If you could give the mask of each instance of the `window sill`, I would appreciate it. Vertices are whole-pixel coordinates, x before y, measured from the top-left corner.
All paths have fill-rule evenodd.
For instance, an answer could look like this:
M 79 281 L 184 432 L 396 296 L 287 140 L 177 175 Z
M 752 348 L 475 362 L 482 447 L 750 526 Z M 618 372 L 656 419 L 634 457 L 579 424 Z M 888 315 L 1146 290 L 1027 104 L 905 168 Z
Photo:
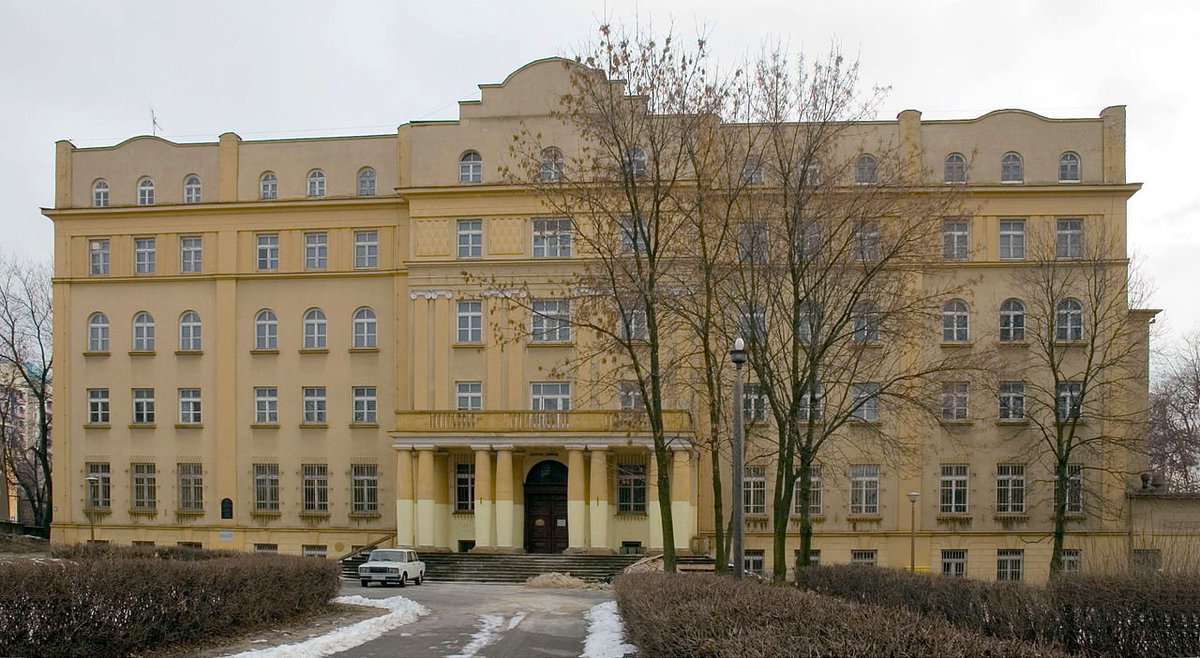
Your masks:
M 354 519 L 376 519 L 381 517 L 381 514 L 378 512 L 350 512 L 349 518 Z
M 112 514 L 112 507 L 92 506 L 85 506 L 83 507 L 84 514 L 92 517 L 97 516 L 107 516 Z
M 973 515 L 969 513 L 953 513 L 939 512 L 936 517 L 936 521 L 940 523 L 969 523 L 973 520 Z
M 846 517 L 848 522 L 855 523 L 881 523 L 883 519 L 882 515 L 874 514 L 851 514 Z
M 970 348 L 974 345 L 972 341 L 944 341 L 940 343 L 940 347 L 948 349 L 965 348 Z
M 378 423 L 368 422 L 363 422 L 359 423 L 352 423 L 348 426 L 352 429 L 378 429 L 379 426 Z
M 111 425 L 108 423 L 85 423 L 82 427 L 86 430 L 106 430 L 111 428 Z
M 158 510 L 149 508 L 132 508 L 128 511 L 130 516 L 145 517 L 153 518 L 158 516 Z
M 1001 426 L 1025 426 L 1029 425 L 1029 419 L 1000 419 L 996 421 L 995 420 L 995 424 Z
M 997 342 L 997 344 L 1002 347 L 1018 347 L 1027 348 L 1030 344 L 1028 340 L 1004 340 L 1002 339 Z
M 325 423 L 303 423 L 298 426 L 302 429 L 327 429 L 329 424 Z
M 1070 347 L 1087 346 L 1087 341 L 1083 339 L 1061 340 L 1056 339 L 1052 342 L 1055 346 Z
M 262 510 L 256 509 L 251 512 L 251 517 L 262 518 L 279 518 L 283 514 L 278 510 Z
M 279 349 L 251 349 L 250 352 L 251 355 L 279 355 Z
M 201 356 L 204 354 L 203 350 L 176 350 L 175 353 L 176 356 Z
M 1028 514 L 1024 513 L 993 513 L 993 519 L 1002 522 L 1024 522 L 1029 520 Z
M 1020 185 L 1024 184 L 1024 180 L 1006 181 L 1001 180 L 1000 183 L 1002 185 Z
M 328 348 L 305 348 L 299 350 L 299 353 L 303 355 L 306 354 L 328 354 L 329 351 Z
M 615 516 L 619 519 L 633 519 L 640 520 L 645 519 L 649 516 L 646 511 L 618 511 Z
M 369 353 L 377 353 L 381 350 L 377 347 L 352 347 L 348 351 L 353 354 L 360 353 L 364 354 Z
M 326 511 L 320 511 L 308 510 L 299 512 L 299 518 L 321 520 L 326 520 L 330 518 L 330 512 Z
M 279 429 L 280 425 L 277 423 L 253 423 L 250 427 L 255 430 L 272 430 Z
M 177 423 L 174 427 L 178 430 L 195 429 L 203 429 L 203 423 Z
M 176 516 L 191 517 L 199 517 L 204 516 L 205 512 L 203 509 L 177 509 L 175 512 Z
M 811 523 L 820 523 L 825 521 L 825 517 L 823 513 L 821 514 L 811 514 L 809 518 Z M 793 522 L 800 522 L 802 519 L 802 515 L 794 513 L 790 515 L 789 520 Z
M 378 265 L 362 265 L 364 266 L 355 265 L 353 269 L 356 271 L 375 271 L 379 269 Z
M 132 350 L 127 353 L 131 357 L 152 357 L 156 355 L 156 351 L 152 350 Z
M 474 517 L 474 510 L 455 510 L 452 514 L 452 516 L 459 517 Z
M 129 429 L 156 429 L 156 424 L 152 423 L 133 423 L 128 426 Z
M 531 340 L 527 342 L 527 347 L 574 347 L 574 342 L 570 340 L 564 341 L 537 341 Z
M 485 344 L 481 341 L 469 341 L 467 342 L 456 342 L 452 344 L 452 348 L 471 349 L 481 349 L 485 347 Z
M 1086 513 L 1082 512 L 1067 512 L 1064 517 L 1066 521 L 1077 522 L 1087 520 L 1088 517 Z
M 970 426 L 974 424 L 974 421 L 969 419 L 941 419 L 940 421 L 942 425 L 949 426 Z
M 86 358 L 105 358 L 109 357 L 111 353 L 108 351 L 85 351 L 82 355 Z

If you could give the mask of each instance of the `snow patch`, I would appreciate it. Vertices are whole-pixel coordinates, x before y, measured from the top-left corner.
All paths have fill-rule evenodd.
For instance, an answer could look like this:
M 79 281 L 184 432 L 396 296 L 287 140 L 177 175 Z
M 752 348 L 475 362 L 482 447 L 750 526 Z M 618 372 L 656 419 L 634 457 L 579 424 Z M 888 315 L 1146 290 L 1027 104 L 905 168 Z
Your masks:
M 638 648 L 624 641 L 624 627 L 615 601 L 608 601 L 592 607 L 585 615 L 589 625 L 581 658 L 621 658 L 627 655 L 636 654 Z
M 507 626 L 506 630 L 512 630 L 525 618 L 527 613 L 522 611 L 514 615 Z
M 479 618 L 480 628 L 472 637 L 469 643 L 463 647 L 460 653 L 450 655 L 445 658 L 473 658 L 477 652 L 493 641 L 498 636 L 496 632 L 504 622 L 504 617 L 499 615 L 485 615 Z
M 372 599 L 356 595 L 336 598 L 333 602 L 337 603 L 382 608 L 388 610 L 387 614 L 360 622 L 302 642 L 243 652 L 228 658 L 320 658 L 350 649 L 375 639 L 389 631 L 414 621 L 420 616 L 428 613 L 427 609 L 419 603 L 399 596 L 382 599 Z

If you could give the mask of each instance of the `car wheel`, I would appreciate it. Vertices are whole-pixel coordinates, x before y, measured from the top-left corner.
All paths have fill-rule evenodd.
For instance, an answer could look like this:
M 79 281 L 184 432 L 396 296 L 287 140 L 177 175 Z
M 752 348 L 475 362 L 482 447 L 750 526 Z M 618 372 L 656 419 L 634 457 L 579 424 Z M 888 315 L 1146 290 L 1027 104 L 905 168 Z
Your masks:
M 414 578 L 414 584 L 418 586 L 422 585 L 423 583 L 423 576 L 419 575 L 418 576 Z
M 365 588 L 369 586 L 369 580 L 360 580 L 362 587 L 364 587 Z
M 406 573 L 402 573 L 399 580 L 398 585 L 401 589 L 402 588 L 406 587 Z

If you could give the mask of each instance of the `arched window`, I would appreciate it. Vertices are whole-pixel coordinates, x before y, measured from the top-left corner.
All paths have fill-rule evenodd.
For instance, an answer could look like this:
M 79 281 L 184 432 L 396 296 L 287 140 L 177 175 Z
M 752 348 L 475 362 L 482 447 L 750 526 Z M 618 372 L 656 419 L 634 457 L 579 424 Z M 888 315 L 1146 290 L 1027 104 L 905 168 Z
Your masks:
M 480 154 L 475 151 L 471 150 L 462 154 L 460 158 L 460 183 L 482 183 L 482 178 L 483 161 Z
M 93 186 L 93 207 L 109 207 L 109 184 L 104 180 L 97 180 Z
M 1056 308 L 1055 337 L 1057 341 L 1078 341 L 1083 339 L 1083 308 L 1081 303 L 1075 299 L 1069 298 L 1059 302 Z
M 645 176 L 647 169 L 647 156 L 645 150 L 637 145 L 627 150 L 624 165 L 629 174 L 635 178 L 641 178 Z
M 153 317 L 147 312 L 139 312 L 134 316 L 133 330 L 133 351 L 150 352 L 155 350 L 155 327 Z
M 541 154 L 540 180 L 544 182 L 556 182 L 562 179 L 564 172 L 565 163 L 562 151 L 556 147 L 550 147 L 543 150 Z
M 370 167 L 365 167 L 358 173 L 358 196 L 376 196 L 376 173 L 374 169 Z
M 184 202 L 187 204 L 193 204 L 200 203 L 202 198 L 202 188 L 200 178 L 195 175 L 189 175 L 184 182 Z
M 377 320 L 375 312 L 371 309 L 363 307 L 357 310 L 353 317 L 353 348 L 377 348 Z
M 138 196 L 138 205 L 154 205 L 155 201 L 155 187 L 151 178 L 144 177 L 139 180 L 137 188 Z
M 860 343 L 878 343 L 880 339 L 880 313 L 878 307 L 872 302 L 860 302 L 853 308 L 853 341 Z
M 1001 183 L 1019 183 L 1023 182 L 1023 161 L 1021 155 L 1015 152 L 1007 152 L 1002 158 Z
M 1025 341 L 1025 306 L 1019 299 L 1007 299 L 1000 306 L 1000 341 Z
M 91 315 L 88 320 L 88 352 L 108 352 L 110 348 L 109 337 L 109 332 L 110 328 L 109 321 L 106 315 L 97 311 Z
M 944 183 L 965 183 L 967 180 L 967 165 L 965 157 L 961 154 L 957 153 L 951 153 L 946 157 L 944 165 Z
M 309 173 L 307 178 L 308 184 L 308 191 L 307 196 L 311 198 L 323 198 L 326 193 L 326 180 L 325 175 L 321 169 L 314 169 Z
M 179 325 L 179 350 L 184 351 L 200 351 L 202 348 L 201 330 L 202 331 L 200 316 L 195 311 L 186 311 L 180 316 Z
M 1060 156 L 1059 167 L 1059 182 L 1080 182 L 1081 178 L 1080 158 L 1075 152 L 1065 152 Z
M 869 184 L 877 182 L 877 159 L 872 154 L 863 154 L 857 159 L 855 173 L 855 184 Z
M 274 200 L 278 198 L 278 183 L 276 175 L 272 171 L 267 171 L 262 174 L 260 178 L 260 200 Z
M 269 309 L 263 309 L 256 315 L 255 322 L 255 349 L 260 350 L 274 350 L 278 349 L 278 325 L 277 316 Z
M 327 349 L 327 330 L 326 317 L 324 313 L 321 309 L 311 309 L 304 314 L 304 349 Z
M 967 342 L 969 338 L 969 308 L 964 301 L 955 299 L 945 304 L 942 311 L 943 333 L 943 342 Z

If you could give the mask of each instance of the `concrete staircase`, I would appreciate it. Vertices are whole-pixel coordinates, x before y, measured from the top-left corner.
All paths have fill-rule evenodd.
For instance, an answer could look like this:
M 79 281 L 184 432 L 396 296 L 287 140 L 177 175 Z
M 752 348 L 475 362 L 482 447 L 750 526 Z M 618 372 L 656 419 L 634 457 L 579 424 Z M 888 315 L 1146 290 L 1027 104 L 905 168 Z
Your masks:
M 555 554 L 551 555 L 529 554 L 505 555 L 458 553 L 421 553 L 420 557 L 426 564 L 426 580 L 433 582 L 466 582 L 523 583 L 531 577 L 550 572 L 567 573 L 587 581 L 599 581 L 619 573 L 625 568 L 642 557 L 637 555 L 596 556 Z M 343 578 L 357 579 L 357 567 L 365 561 L 366 554 L 350 556 L 342 561 Z

